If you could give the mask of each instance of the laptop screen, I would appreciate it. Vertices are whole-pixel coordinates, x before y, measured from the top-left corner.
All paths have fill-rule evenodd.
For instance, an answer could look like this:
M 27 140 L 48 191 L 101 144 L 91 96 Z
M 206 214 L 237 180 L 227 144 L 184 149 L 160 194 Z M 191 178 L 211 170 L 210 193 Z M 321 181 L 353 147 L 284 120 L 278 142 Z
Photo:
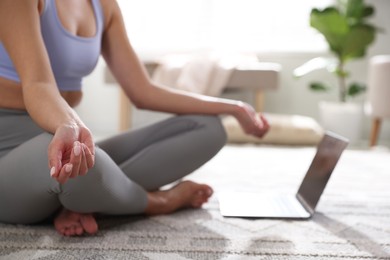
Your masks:
M 298 196 L 305 201 L 305 202 L 313 211 L 316 206 L 335 167 L 343 151 L 348 144 L 348 140 L 342 137 L 329 132 L 327 132 L 317 147 L 317 151 L 313 160 L 304 178 L 298 191 Z

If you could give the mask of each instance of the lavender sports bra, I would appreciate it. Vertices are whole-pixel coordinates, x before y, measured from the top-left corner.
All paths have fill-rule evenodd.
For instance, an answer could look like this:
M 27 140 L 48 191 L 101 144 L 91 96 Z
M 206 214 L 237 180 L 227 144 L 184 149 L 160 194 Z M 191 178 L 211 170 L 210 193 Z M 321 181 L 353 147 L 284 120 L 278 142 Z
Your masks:
M 82 37 L 73 35 L 64 28 L 60 20 L 57 12 L 55 0 L 45 0 L 45 7 L 40 19 L 41 21 L 41 29 L 44 42 L 50 59 L 51 65 L 58 87 L 62 91 L 76 91 L 81 89 L 82 78 L 92 72 L 96 65 L 100 55 L 101 49 L 101 43 L 103 28 L 103 12 L 100 4 L 100 0 L 92 0 L 97 29 L 96 34 L 92 37 Z M 15 81 L 20 83 L 20 79 L 8 54 L 0 40 L 0 77 Z

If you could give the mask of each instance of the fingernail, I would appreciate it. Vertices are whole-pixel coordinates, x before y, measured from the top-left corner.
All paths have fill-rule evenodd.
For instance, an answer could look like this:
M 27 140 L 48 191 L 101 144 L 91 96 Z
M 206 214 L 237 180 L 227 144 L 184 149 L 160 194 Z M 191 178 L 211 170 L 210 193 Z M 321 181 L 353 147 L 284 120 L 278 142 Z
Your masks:
M 53 166 L 50 171 L 50 176 L 52 177 L 55 173 L 55 167 Z
M 65 167 L 65 171 L 69 173 L 69 171 L 70 173 L 73 167 L 73 165 L 71 164 L 67 164 Z
M 74 154 L 77 156 L 79 156 L 81 152 L 81 150 L 80 145 L 76 145 L 74 148 Z

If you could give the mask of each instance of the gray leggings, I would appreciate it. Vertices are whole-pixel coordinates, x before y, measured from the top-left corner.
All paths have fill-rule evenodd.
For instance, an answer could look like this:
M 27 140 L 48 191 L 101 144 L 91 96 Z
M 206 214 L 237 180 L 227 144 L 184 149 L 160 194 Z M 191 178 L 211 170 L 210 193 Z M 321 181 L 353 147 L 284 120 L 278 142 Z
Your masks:
M 75 178 L 62 185 L 51 178 L 49 172 L 47 151 L 52 135 L 45 132 L 34 123 L 27 113 L 20 111 L 0 109 L 0 222 L 25 224 L 38 222 L 46 219 L 62 207 L 79 213 L 128 214 L 139 214 L 143 212 L 147 203 L 147 191 L 156 190 L 189 174 L 209 160 L 222 148 L 226 141 L 226 135 L 218 117 L 197 115 L 177 116 L 141 129 L 127 132 L 97 143 L 95 165 L 86 175 Z

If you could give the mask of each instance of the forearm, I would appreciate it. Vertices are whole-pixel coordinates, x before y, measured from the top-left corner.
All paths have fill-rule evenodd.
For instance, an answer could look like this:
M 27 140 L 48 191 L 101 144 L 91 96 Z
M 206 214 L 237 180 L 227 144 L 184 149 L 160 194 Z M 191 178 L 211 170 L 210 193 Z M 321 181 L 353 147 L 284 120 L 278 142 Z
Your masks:
M 49 132 L 54 133 L 59 126 L 65 126 L 73 127 L 81 125 L 82 122 L 74 111 L 66 102 L 52 85 L 48 83 L 35 83 L 34 86 L 23 86 L 23 97 L 26 109 L 35 122 L 44 129 Z
M 155 86 L 152 85 L 147 88 L 146 94 L 142 95 L 141 102 L 138 101 L 138 107 L 153 110 L 173 113 L 178 114 L 202 114 L 215 115 L 228 114 L 234 116 L 239 122 L 245 133 L 253 135 L 257 137 L 263 137 L 270 127 L 265 117 L 261 114 L 257 114 L 253 107 L 244 102 L 200 95 L 173 89 Z
M 55 179 L 62 184 L 66 182 L 69 178 L 73 178 L 80 175 L 85 175 L 94 164 L 95 149 L 93 138 L 89 130 L 85 126 L 74 111 L 61 96 L 54 83 L 43 83 L 35 82 L 32 84 L 23 84 L 23 96 L 26 108 L 30 115 L 37 124 L 47 131 L 53 133 L 53 137 L 48 146 L 48 163 L 51 177 Z
M 215 115 L 226 114 L 235 115 L 242 105 L 241 101 L 232 100 L 214 97 L 206 96 L 161 86 L 151 86 L 148 90 L 143 93 L 142 97 L 136 103 L 138 108 L 178 114 L 206 114 Z

